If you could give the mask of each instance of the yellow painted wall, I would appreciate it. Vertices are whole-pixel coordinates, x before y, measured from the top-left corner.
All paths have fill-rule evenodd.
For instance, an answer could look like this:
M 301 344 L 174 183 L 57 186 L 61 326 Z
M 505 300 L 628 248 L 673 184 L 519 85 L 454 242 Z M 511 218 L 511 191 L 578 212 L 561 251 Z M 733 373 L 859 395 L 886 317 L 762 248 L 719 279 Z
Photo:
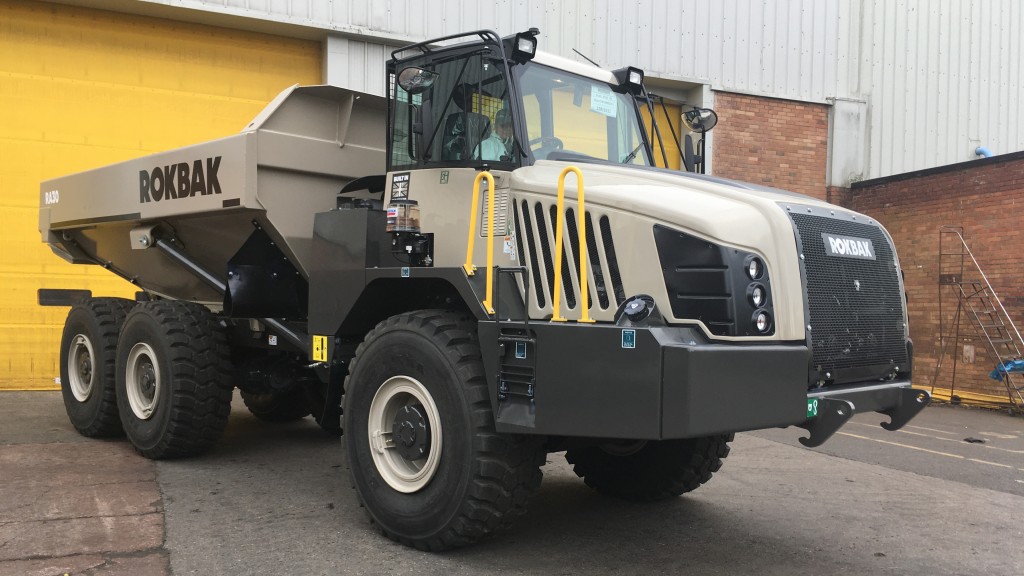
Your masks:
M 132 296 L 134 288 L 98 267 L 67 264 L 40 242 L 38 228 L 39 184 L 42 180 L 236 133 L 282 89 L 292 84 L 316 84 L 321 82 L 321 50 L 320 43 L 96 10 L 13 0 L 0 0 L 0 389 L 53 388 L 57 376 L 60 335 L 68 308 L 37 306 L 37 288 L 85 288 L 98 295 Z

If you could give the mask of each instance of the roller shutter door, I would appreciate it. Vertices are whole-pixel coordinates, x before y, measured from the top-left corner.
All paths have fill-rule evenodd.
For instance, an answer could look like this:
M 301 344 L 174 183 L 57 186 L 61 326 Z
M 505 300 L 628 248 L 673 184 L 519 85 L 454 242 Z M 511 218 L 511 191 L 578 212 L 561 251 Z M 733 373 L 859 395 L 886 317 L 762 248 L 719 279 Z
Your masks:
M 294 83 L 317 84 L 321 79 L 321 43 L 168 20 L 52 4 L 0 0 L 0 288 L 0 389 L 53 388 L 58 374 L 59 341 L 67 308 L 37 306 L 37 288 L 89 289 L 95 295 L 132 297 L 134 287 L 96 266 L 69 265 L 54 255 L 40 239 L 38 224 L 39 184 L 42 180 L 236 133 L 282 89 Z

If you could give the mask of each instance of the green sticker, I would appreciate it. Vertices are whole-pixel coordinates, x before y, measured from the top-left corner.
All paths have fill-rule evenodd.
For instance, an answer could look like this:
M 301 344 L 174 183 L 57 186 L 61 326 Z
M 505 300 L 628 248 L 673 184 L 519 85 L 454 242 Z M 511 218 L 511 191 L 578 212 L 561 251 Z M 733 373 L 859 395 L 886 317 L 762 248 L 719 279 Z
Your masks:
M 449 171 L 446 170 L 441 172 L 440 179 L 440 183 L 442 184 L 446 184 L 448 183 L 449 175 Z
M 807 411 L 806 418 L 812 418 L 818 415 L 818 398 L 807 398 Z

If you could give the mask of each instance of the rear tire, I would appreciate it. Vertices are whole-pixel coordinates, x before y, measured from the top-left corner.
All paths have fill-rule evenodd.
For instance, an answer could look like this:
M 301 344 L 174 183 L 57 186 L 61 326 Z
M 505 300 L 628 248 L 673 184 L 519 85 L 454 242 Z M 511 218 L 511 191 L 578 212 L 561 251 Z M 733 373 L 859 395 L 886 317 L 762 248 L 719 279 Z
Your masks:
M 346 383 L 344 402 L 344 436 L 353 484 L 361 501 L 383 534 L 396 541 L 423 550 L 438 551 L 472 543 L 507 525 L 524 512 L 529 495 L 539 486 L 545 454 L 539 438 L 496 433 L 473 322 L 446 311 L 418 311 L 388 318 L 371 331 L 357 350 Z
M 115 356 L 119 331 L 127 313 L 135 303 L 130 300 L 115 298 L 93 298 L 72 307 L 66 320 L 62 336 L 60 358 L 61 391 L 67 414 L 72 424 L 79 433 L 87 437 L 109 437 L 123 434 L 116 401 L 115 382 Z
M 160 459 L 194 455 L 207 449 L 220 438 L 227 422 L 232 395 L 229 350 L 224 329 L 210 311 L 201 305 L 182 301 L 151 301 L 138 306 L 126 317 L 117 346 L 116 365 L 117 403 L 125 432 L 137 451 L 148 458 Z
M 608 495 L 629 500 L 648 501 L 668 499 L 696 489 L 710 480 L 721 467 L 730 450 L 728 443 L 735 439 L 733 434 L 688 439 L 640 442 L 627 444 L 612 444 L 569 450 L 566 454 L 567 461 L 574 466 L 574 471 L 588 486 Z

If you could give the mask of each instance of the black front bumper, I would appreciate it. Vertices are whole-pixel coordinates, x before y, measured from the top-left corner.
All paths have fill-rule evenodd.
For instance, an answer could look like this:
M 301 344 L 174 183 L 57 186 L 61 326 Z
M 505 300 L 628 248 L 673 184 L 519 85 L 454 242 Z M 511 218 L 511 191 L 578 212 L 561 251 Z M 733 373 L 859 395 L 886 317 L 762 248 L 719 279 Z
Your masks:
M 802 343 L 710 343 L 695 329 L 680 327 L 622 327 L 610 325 L 537 322 L 525 326 L 482 322 L 478 328 L 498 431 L 578 437 L 658 440 L 695 437 L 776 427 L 801 426 L 812 432 L 807 445 L 820 445 L 856 412 L 875 411 L 891 415 L 893 430 L 901 426 L 927 404 L 928 394 L 909 389 L 909 381 L 877 382 L 808 391 L 807 376 L 811 353 Z M 818 400 L 817 415 L 809 407 Z

